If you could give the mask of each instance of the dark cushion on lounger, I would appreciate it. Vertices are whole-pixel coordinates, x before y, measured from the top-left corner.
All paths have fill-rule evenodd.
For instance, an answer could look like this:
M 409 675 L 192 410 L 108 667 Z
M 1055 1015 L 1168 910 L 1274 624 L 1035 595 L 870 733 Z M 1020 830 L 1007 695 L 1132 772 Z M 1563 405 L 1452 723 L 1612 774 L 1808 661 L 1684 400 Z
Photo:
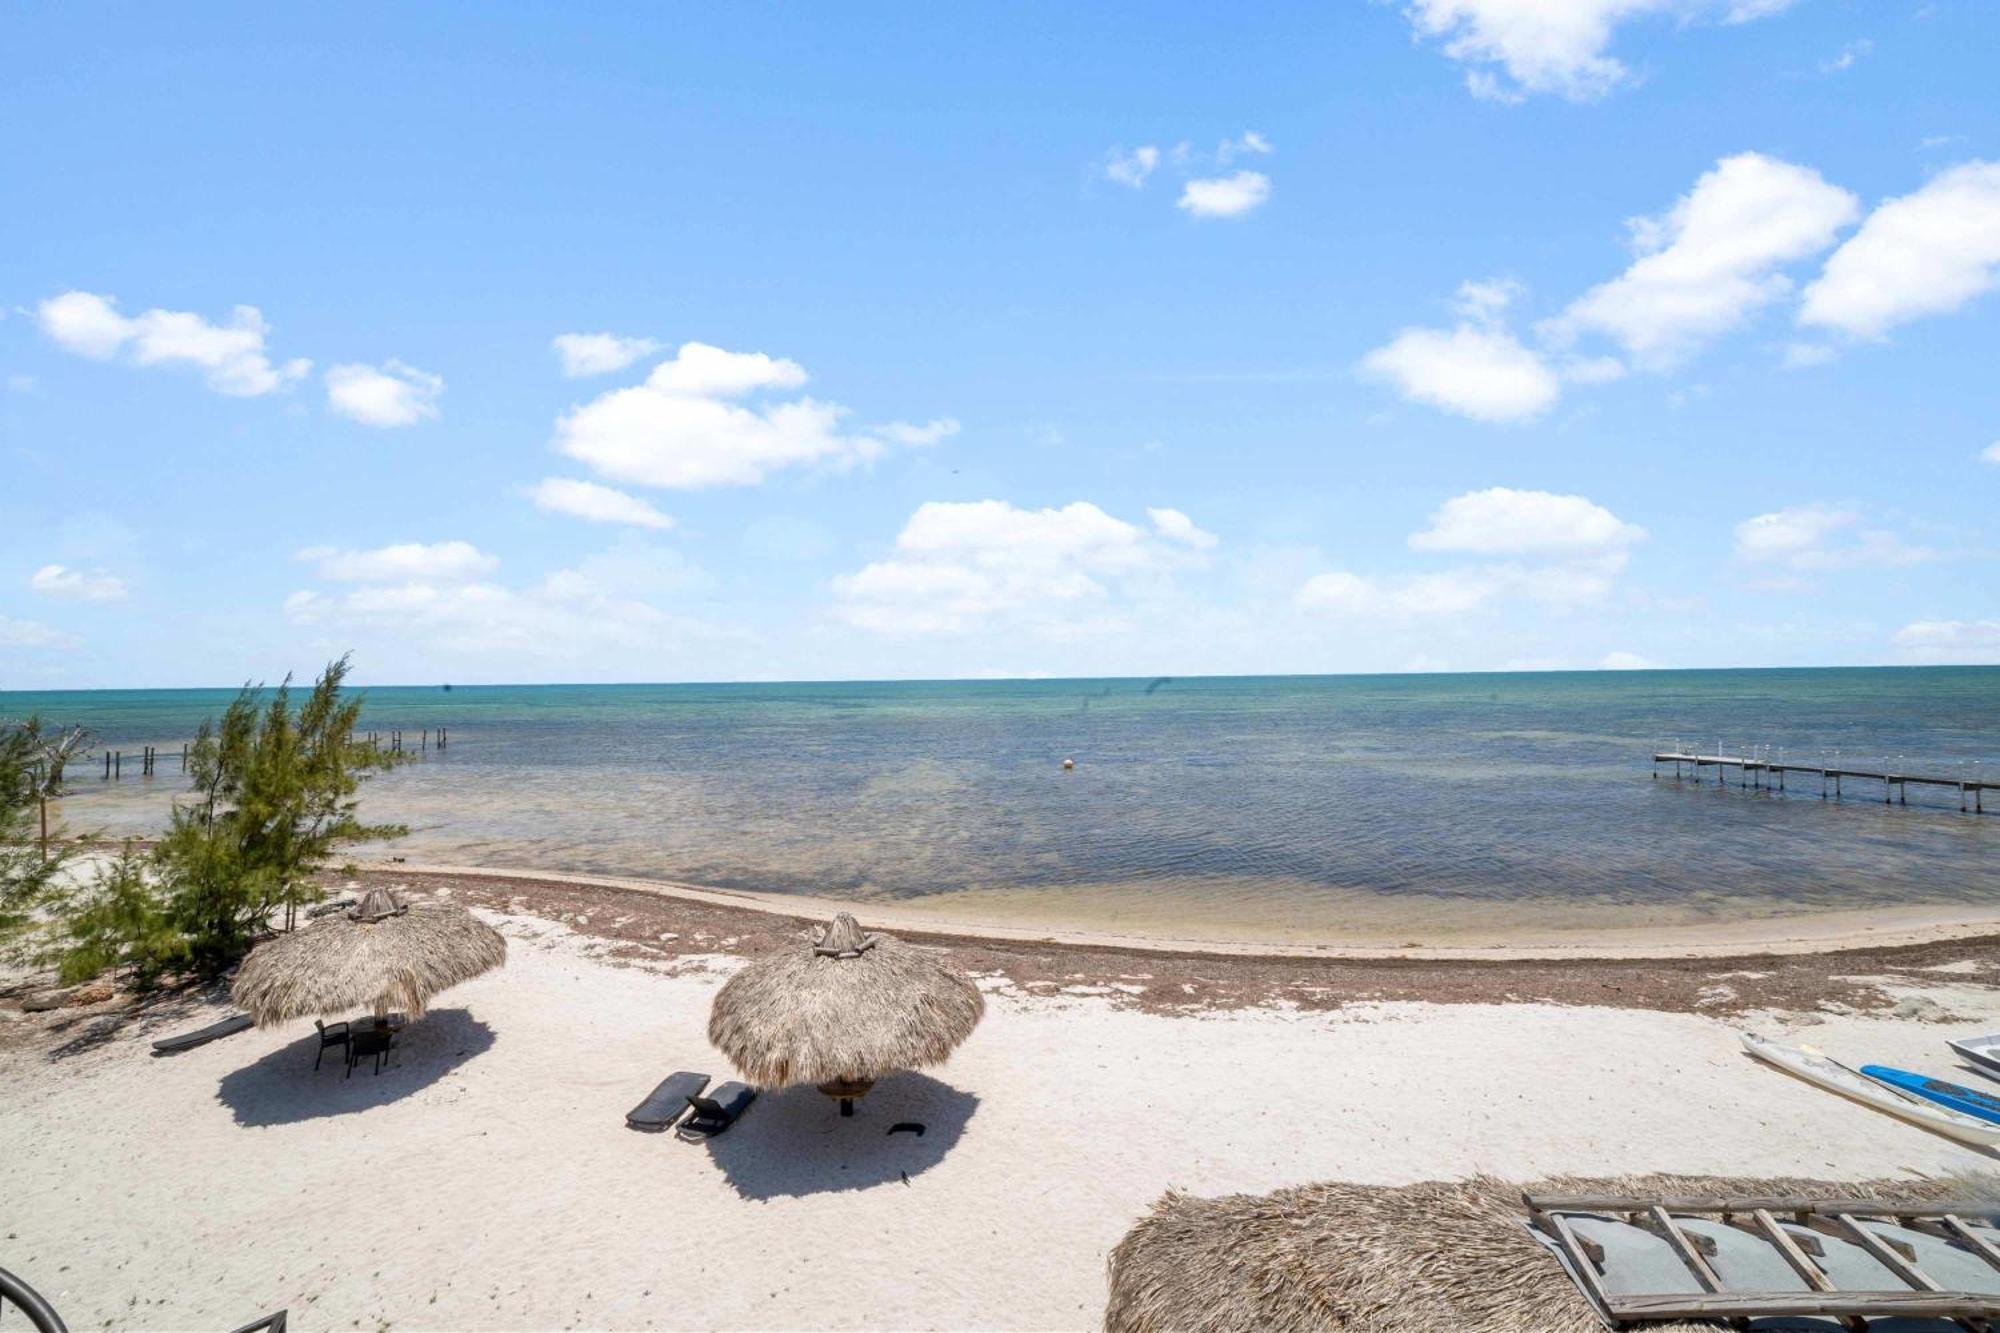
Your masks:
M 729 1082 L 718 1087 L 712 1097 L 689 1096 L 686 1100 L 694 1113 L 681 1125 L 684 1131 L 710 1136 L 724 1132 L 739 1119 L 756 1097 L 755 1091 L 743 1083 Z
M 650 1131 L 662 1131 L 668 1128 L 686 1112 L 690 1098 L 702 1092 L 709 1082 L 709 1075 L 682 1071 L 673 1074 L 659 1084 L 649 1096 L 627 1114 L 628 1127 Z
M 181 1052 L 223 1037 L 243 1031 L 253 1026 L 253 1020 L 247 1015 L 237 1014 L 200 1029 L 155 1041 L 152 1045 L 155 1051 L 164 1054 Z

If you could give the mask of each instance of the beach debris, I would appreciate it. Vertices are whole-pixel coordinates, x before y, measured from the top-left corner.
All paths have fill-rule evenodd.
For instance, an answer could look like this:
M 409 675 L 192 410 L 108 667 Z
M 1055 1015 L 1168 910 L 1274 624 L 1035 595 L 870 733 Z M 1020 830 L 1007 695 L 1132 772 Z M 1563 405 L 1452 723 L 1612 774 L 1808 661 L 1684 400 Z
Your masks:
M 1891 1010 L 1891 1017 L 1932 1023 L 1948 1021 L 1950 1016 L 1943 1006 L 1928 996 L 1914 994 L 1900 998 Z
M 910 1132 L 921 1138 L 925 1133 L 926 1128 L 925 1124 L 914 1122 L 900 1122 L 888 1128 L 887 1135 L 893 1135 L 899 1132 Z
M 816 931 L 808 947 L 793 946 L 748 964 L 723 986 L 712 1007 L 708 1037 L 749 1081 L 769 1088 L 810 1082 L 840 1103 L 842 1116 L 853 1115 L 853 1104 L 884 1074 L 939 1064 L 970 1035 L 985 1011 L 979 987 L 934 952 L 912 946 L 884 933 L 864 932 L 852 915 L 844 912 Z

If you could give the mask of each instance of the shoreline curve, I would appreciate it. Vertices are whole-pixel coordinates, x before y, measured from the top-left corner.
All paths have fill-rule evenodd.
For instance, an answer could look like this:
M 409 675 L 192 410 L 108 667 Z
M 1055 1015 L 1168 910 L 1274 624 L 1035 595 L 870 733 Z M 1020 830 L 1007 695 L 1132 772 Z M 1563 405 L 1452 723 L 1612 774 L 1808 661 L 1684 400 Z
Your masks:
M 368 859 L 353 862 L 362 872 L 506 880 L 620 890 L 794 918 L 823 918 L 845 910 L 862 918 L 867 925 L 910 935 L 1178 955 L 1281 959 L 1464 961 L 1631 960 L 1815 955 L 1861 948 L 1893 948 L 2000 936 L 2000 909 L 1934 904 L 1905 907 L 1844 909 L 1703 923 L 1602 928 L 1568 934 L 1548 931 L 1468 932 L 1453 943 L 1395 946 L 1334 941 L 1324 944 L 1249 941 L 1082 928 L 1056 922 L 1006 922 L 932 912 L 902 904 L 693 885 L 674 881 L 515 867 Z

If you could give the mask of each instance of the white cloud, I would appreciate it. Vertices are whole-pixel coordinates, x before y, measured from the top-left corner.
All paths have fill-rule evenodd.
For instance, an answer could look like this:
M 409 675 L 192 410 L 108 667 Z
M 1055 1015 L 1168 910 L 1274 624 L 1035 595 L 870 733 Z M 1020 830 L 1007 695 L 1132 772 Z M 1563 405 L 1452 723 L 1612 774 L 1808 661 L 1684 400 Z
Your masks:
M 956 419 L 947 417 L 934 419 L 921 425 L 902 422 L 892 422 L 880 428 L 880 433 L 893 442 L 915 447 L 929 446 L 959 433 L 962 425 Z
M 588 377 L 620 370 L 659 350 L 660 344 L 649 337 L 623 337 L 608 333 L 583 334 L 567 333 L 556 336 L 551 344 L 560 361 L 564 375 L 570 378 Z
M 1491 561 L 1435 572 L 1386 577 L 1336 570 L 1314 575 L 1299 588 L 1294 601 L 1302 608 L 1344 618 L 1395 620 L 1458 616 L 1503 599 L 1522 599 L 1566 608 L 1592 603 L 1606 598 L 1628 562 L 1630 547 L 1645 538 L 1645 532 L 1584 497 L 1492 487 L 1454 497 L 1438 508 L 1427 526 L 1407 539 L 1411 549 L 1492 557 Z
M 439 416 L 437 401 L 445 387 L 443 379 L 391 358 L 379 368 L 362 364 L 343 364 L 330 367 L 325 376 L 328 404 L 332 411 L 367 425 L 384 428 L 404 426 Z
M 1185 512 L 1171 508 L 1148 508 L 1146 512 L 1156 531 L 1162 536 L 1197 549 L 1210 549 L 1216 546 L 1219 540 L 1215 535 L 1196 526 Z
M 761 392 L 799 387 L 808 377 L 798 363 L 757 353 L 733 353 L 706 344 L 688 343 L 652 371 L 643 385 L 609 391 L 570 411 L 556 423 L 556 449 L 615 481 L 678 489 L 757 484 L 775 470 L 812 465 L 840 468 L 873 461 L 887 451 L 883 440 L 871 435 L 844 433 L 840 427 L 848 409 L 806 397 L 750 406 L 731 401 Z M 955 423 L 942 419 L 925 426 L 898 425 L 882 433 L 893 439 L 949 434 Z
M 1949 169 L 1913 193 L 1884 202 L 1874 209 L 1858 232 L 1830 257 L 1821 275 L 1807 287 L 1799 319 L 1803 325 L 1830 328 L 1860 338 L 1880 338 L 1893 326 L 1926 316 L 1949 312 L 2000 285 L 2000 162 L 1974 161 Z
M 1269 178 L 1261 172 L 1242 170 L 1225 177 L 1191 179 L 1185 185 L 1176 206 L 1195 217 L 1212 218 L 1238 218 L 1246 215 L 1268 200 L 1271 188 Z
M 328 629 L 344 643 L 374 635 L 386 646 L 416 645 L 424 662 L 459 661 L 474 671 L 491 670 L 494 660 L 569 664 L 564 678 L 657 678 L 664 662 L 684 662 L 683 651 L 691 643 L 712 647 L 749 638 L 662 610 L 621 585 L 621 572 L 628 564 L 646 570 L 654 591 L 687 582 L 685 578 L 663 581 L 649 573 L 664 565 L 674 569 L 674 553 L 640 548 L 622 558 L 597 558 L 553 573 L 527 587 L 512 587 L 481 579 L 462 581 L 415 578 L 332 593 L 303 589 L 285 598 L 284 611 L 291 623 Z
M 368 550 L 344 550 L 327 547 L 310 547 L 297 552 L 297 559 L 317 565 L 320 576 L 333 582 L 390 583 L 401 581 L 454 582 L 478 578 L 497 569 L 499 561 L 462 539 L 434 543 L 401 543 Z
M 1142 188 L 1159 163 L 1161 154 L 1157 145 L 1143 145 L 1129 152 L 1115 149 L 1108 154 L 1104 170 L 1105 176 L 1114 182 L 1135 189 Z
M 58 598 L 93 601 L 120 600 L 127 596 L 127 588 L 123 580 L 102 570 L 87 572 L 52 563 L 39 568 L 30 578 L 30 587 L 39 594 Z
M 1897 630 L 1890 639 L 1902 660 L 1919 663 L 1952 664 L 2000 664 L 2000 620 L 1961 621 L 1957 620 L 1930 620 L 1910 623 Z
M 1659 664 L 1639 654 L 1629 651 L 1617 650 L 1605 654 L 1598 663 L 1599 670 L 1645 670 L 1658 669 Z
M 976 502 L 926 502 L 914 512 L 897 539 L 895 555 L 833 580 L 837 614 L 850 625 L 894 636 L 959 634 L 1008 627 L 1060 638 L 1117 623 L 1116 591 L 1132 582 L 1199 564 L 1198 552 L 1215 541 L 1178 510 L 1153 510 L 1154 533 L 1118 518 L 1087 502 L 1030 511 L 996 499 Z
M 2000 441 L 1996 441 L 1984 448 L 1979 456 L 1983 462 L 2000 466 Z
M 673 520 L 645 500 L 607 486 L 582 480 L 551 477 L 545 479 L 529 491 L 530 497 L 539 508 L 595 522 L 628 525 L 663 531 L 673 525 Z
M 1631 77 L 1628 68 L 1608 52 L 1615 31 L 1623 22 L 1662 13 L 1687 19 L 1717 12 L 1725 23 L 1739 23 L 1774 14 L 1787 7 L 1791 0 L 1735 0 L 1719 5 L 1709 0 L 1410 0 L 1404 10 L 1419 39 L 1443 40 L 1446 55 L 1468 66 L 1467 85 L 1478 96 L 1515 103 L 1534 93 L 1553 94 L 1577 101 L 1597 100 Z
M 1850 69 L 1860 60 L 1873 53 L 1874 43 L 1866 38 L 1846 44 L 1836 56 L 1819 63 L 1821 73 L 1828 74 L 1844 72 Z
M 1499 556 L 1590 556 L 1622 551 L 1645 537 L 1644 529 L 1621 520 L 1605 508 L 1581 496 L 1496 487 L 1452 497 L 1432 515 L 1429 526 L 1408 538 L 1411 549 Z
M 438 415 L 438 396 L 444 392 L 443 378 L 390 358 L 379 367 L 354 364 L 335 366 L 326 372 L 326 406 L 367 426 L 408 426 Z
M 1450 329 L 1406 328 L 1386 345 L 1368 353 L 1361 365 L 1369 375 L 1394 385 L 1406 398 L 1479 420 L 1495 422 L 1523 421 L 1543 413 L 1558 400 L 1561 391 L 1558 377 L 1542 358 L 1504 329 L 1467 322 Z
M 1862 527 L 1862 514 L 1852 509 L 1817 503 L 1793 506 L 1757 515 L 1735 526 L 1735 551 L 1739 560 L 1795 573 L 1820 573 L 1860 567 L 1903 567 L 1938 558 L 1937 551 L 1907 543 L 1890 530 Z M 1794 586 L 1788 581 L 1780 580 L 1778 586 Z
M 214 325 L 195 313 L 152 309 L 130 318 L 118 313 L 114 298 L 73 290 L 42 301 L 35 311 L 42 331 L 66 350 L 105 361 L 125 352 L 140 366 L 183 364 L 201 369 L 211 389 L 232 396 L 258 396 L 276 391 L 307 375 L 311 362 L 299 358 L 274 367 L 266 352 L 267 325 L 258 309 L 248 305 L 235 306 L 227 323 Z
M 73 636 L 38 622 L 14 619 L 0 613 L 0 647 L 19 648 L 54 648 L 69 649 L 78 646 L 80 641 Z
M 1788 295 L 1793 284 L 1778 268 L 1826 249 L 1858 214 L 1858 201 L 1811 169 L 1755 153 L 1721 159 L 1663 217 L 1634 219 L 1630 224 L 1638 257 L 1622 275 L 1587 292 L 1543 328 L 1559 344 L 1589 330 L 1616 338 L 1640 363 L 1657 368 L 1673 365 L 1705 342 L 1738 326 L 1754 311 Z

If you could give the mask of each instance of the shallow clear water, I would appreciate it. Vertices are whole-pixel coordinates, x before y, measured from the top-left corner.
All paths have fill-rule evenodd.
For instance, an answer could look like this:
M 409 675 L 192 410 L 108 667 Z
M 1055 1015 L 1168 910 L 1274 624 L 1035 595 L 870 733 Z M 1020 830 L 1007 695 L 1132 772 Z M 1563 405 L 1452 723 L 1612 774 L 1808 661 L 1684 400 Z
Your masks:
M 365 727 L 451 728 L 451 748 L 369 785 L 366 811 L 412 825 L 402 856 L 664 877 L 715 885 L 860 898 L 929 899 L 1085 921 L 1199 922 L 1240 931 L 1329 932 L 1361 920 L 1439 923 L 1625 911 L 1634 920 L 1678 920 L 1806 908 L 1990 900 L 2000 888 L 2000 815 L 1960 816 L 1955 793 L 1911 791 L 1910 806 L 1882 806 L 1879 786 L 1850 783 L 1845 803 L 1820 802 L 1817 779 L 1797 779 L 1787 797 L 1651 778 L 1650 752 L 1680 739 L 1703 750 L 1769 745 L 1791 757 L 2000 778 L 2000 667 L 1359 677 L 678 686 L 379 688 L 368 691 Z M 111 747 L 165 746 L 159 778 L 106 783 L 86 766 L 63 813 L 71 826 L 121 834 L 150 832 L 178 787 L 179 741 L 230 697 L 220 690 L 0 694 L 0 713 L 86 723 Z

